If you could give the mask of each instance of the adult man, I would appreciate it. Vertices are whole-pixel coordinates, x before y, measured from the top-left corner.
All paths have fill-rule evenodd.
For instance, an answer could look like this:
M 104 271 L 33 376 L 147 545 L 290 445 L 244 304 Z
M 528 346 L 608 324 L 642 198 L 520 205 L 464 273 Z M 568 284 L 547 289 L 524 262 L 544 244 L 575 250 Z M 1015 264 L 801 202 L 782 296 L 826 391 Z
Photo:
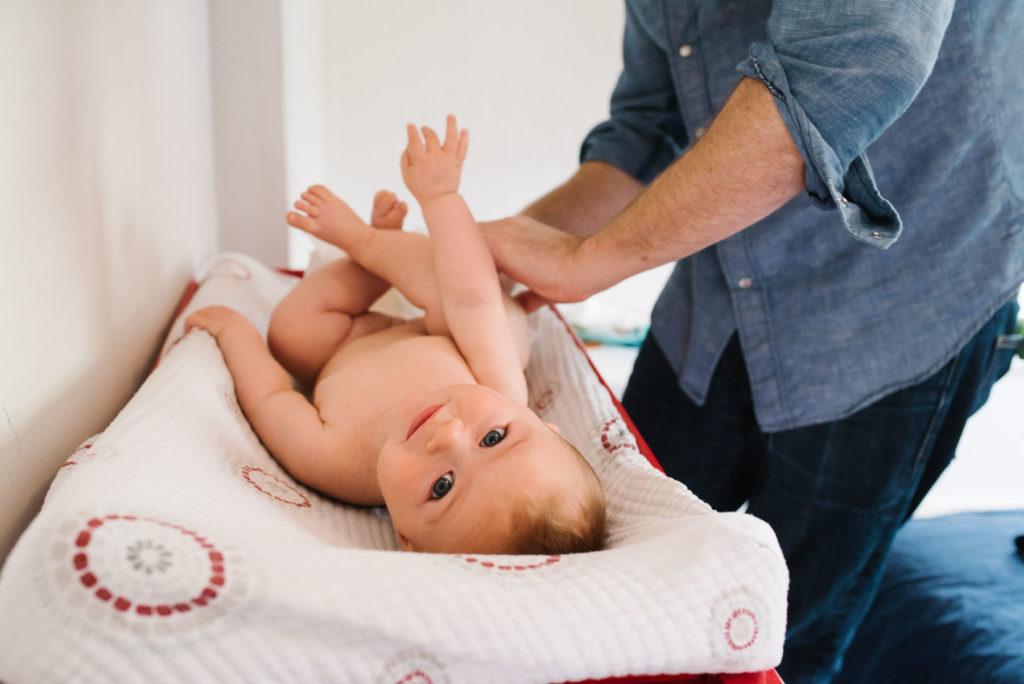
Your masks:
M 680 259 L 652 314 L 652 330 L 639 355 L 623 402 L 666 470 L 718 509 L 741 506 L 772 523 L 791 569 L 789 628 L 781 672 L 787 682 L 828 681 L 841 664 L 842 653 L 872 598 L 892 537 L 950 460 L 966 419 L 1009 365 L 1018 287 L 1024 277 L 1024 123 L 1020 117 L 1024 72 L 1014 50 L 1024 30 L 1024 4 L 943 0 L 927 3 L 761 0 L 754 2 L 638 0 L 627 4 L 623 70 L 612 98 L 610 119 L 592 130 L 582 145 L 580 170 L 517 217 L 486 226 L 498 265 L 544 301 L 577 301 L 646 268 Z

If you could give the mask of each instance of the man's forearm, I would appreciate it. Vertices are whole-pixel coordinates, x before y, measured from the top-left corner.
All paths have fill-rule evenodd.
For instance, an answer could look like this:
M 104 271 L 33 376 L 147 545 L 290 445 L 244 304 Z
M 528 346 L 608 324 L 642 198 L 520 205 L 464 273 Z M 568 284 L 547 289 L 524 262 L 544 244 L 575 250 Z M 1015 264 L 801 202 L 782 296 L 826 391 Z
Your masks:
M 609 164 L 598 161 L 589 161 L 583 163 L 571 178 L 527 207 L 521 214 L 558 228 L 572 235 L 583 236 L 591 235 L 608 223 L 642 192 L 644 186 L 628 174 Z
M 777 110 L 771 94 L 759 81 L 744 78 L 704 137 L 684 155 L 674 162 L 623 212 L 602 229 L 582 242 L 574 255 L 580 279 L 592 294 L 642 271 L 683 258 L 736 233 L 778 209 L 804 188 L 804 162 Z

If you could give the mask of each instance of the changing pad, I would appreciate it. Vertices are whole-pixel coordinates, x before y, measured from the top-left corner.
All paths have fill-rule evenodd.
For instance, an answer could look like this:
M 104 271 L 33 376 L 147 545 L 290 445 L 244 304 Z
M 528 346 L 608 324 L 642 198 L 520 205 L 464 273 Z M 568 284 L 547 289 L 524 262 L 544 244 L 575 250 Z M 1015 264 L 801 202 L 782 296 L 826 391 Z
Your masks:
M 174 319 L 158 367 L 108 428 L 79 447 L 59 470 L 38 516 L 17 544 L 0 576 L 0 680 L 12 684 L 44 682 L 343 682 L 434 683 L 606 681 L 660 681 L 659 674 L 760 672 L 779 664 L 785 631 L 787 572 L 773 532 L 763 521 L 740 513 L 717 513 L 650 464 L 630 425 L 566 325 L 552 308 L 531 314 L 532 360 L 527 370 L 531 407 L 582 450 L 606 488 L 610 536 L 606 551 L 557 556 L 440 555 L 399 552 L 385 510 L 343 506 L 294 481 L 263 448 L 238 407 L 230 375 L 213 338 L 199 331 L 183 336 L 185 314 L 214 303 L 232 306 L 265 331 L 273 305 L 297 280 L 241 254 L 225 254 L 215 264 Z

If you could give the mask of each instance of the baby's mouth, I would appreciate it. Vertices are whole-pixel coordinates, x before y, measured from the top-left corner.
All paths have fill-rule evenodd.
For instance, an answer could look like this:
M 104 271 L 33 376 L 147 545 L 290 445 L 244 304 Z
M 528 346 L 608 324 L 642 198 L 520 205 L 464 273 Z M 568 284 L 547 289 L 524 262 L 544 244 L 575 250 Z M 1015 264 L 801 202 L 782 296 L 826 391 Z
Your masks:
M 421 413 L 416 416 L 410 425 L 406 438 L 407 442 L 416 431 L 420 427 L 435 413 L 444 405 L 440 404 L 425 408 Z

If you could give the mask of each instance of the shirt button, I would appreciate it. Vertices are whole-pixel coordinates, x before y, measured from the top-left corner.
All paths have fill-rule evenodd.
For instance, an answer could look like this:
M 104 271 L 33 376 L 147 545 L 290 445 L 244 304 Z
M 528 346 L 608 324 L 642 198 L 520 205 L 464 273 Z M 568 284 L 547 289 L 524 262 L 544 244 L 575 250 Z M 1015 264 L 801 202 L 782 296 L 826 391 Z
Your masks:
M 695 135 L 698 139 L 702 137 L 707 132 L 707 128 L 705 127 L 698 127 L 695 131 Z
M 679 52 L 680 56 L 684 58 L 688 58 L 692 55 L 693 51 L 692 46 L 688 44 L 684 44 L 679 48 Z
M 752 279 L 748 277 L 743 277 L 738 280 L 738 286 L 742 289 L 749 289 L 752 285 Z

